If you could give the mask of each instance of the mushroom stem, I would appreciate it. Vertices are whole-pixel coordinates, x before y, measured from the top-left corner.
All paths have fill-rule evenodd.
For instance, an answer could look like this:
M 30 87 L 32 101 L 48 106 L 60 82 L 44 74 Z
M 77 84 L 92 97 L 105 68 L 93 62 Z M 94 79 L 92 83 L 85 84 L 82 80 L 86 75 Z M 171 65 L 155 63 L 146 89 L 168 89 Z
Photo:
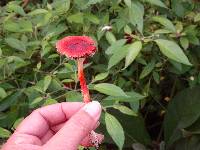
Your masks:
M 83 97 L 83 101 L 86 103 L 90 102 L 91 100 L 90 101 L 90 96 L 88 88 L 85 80 L 83 68 L 83 63 L 85 59 L 86 58 L 80 58 L 77 60 L 78 64 L 78 76 L 80 83 L 82 93 Z

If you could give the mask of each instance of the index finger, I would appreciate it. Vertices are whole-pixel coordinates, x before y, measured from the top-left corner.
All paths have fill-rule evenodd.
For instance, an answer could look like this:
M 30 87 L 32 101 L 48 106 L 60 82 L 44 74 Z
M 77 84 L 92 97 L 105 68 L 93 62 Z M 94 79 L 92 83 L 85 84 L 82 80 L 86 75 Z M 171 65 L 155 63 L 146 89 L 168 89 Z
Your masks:
M 42 108 L 40 108 L 34 111 L 26 118 L 24 120 L 19 126 L 16 131 L 18 133 L 22 134 L 26 134 L 38 137 L 38 138 L 42 138 L 47 132 L 50 128 L 52 126 L 54 126 L 63 122 L 65 122 L 72 116 L 77 112 L 84 106 L 84 103 L 78 102 L 67 102 L 63 103 L 60 103 L 52 105 L 47 106 Z

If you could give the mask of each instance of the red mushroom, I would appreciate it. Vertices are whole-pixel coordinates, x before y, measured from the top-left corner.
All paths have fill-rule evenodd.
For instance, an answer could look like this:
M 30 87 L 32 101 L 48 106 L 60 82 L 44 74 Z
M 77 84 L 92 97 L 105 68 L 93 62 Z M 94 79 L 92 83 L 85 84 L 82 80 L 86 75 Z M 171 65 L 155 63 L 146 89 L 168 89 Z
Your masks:
M 91 101 L 89 91 L 87 86 L 86 83 L 83 70 L 83 64 L 86 57 L 94 55 L 95 51 L 96 53 L 96 48 L 94 40 L 87 36 L 68 36 L 58 41 L 56 44 L 57 51 L 61 54 L 66 56 L 71 59 L 76 59 L 78 63 L 78 75 L 79 79 L 84 102 L 87 103 Z M 91 131 L 90 135 L 91 141 L 91 145 L 87 145 L 90 146 L 94 146 L 98 149 L 99 146 L 98 146 L 103 139 L 103 135 L 100 136 L 93 131 Z
M 96 48 L 94 40 L 87 36 L 68 36 L 58 41 L 56 44 L 57 51 L 61 54 L 66 56 L 71 59 L 77 59 L 78 65 L 78 75 L 80 83 L 84 102 L 87 103 L 91 101 L 90 98 L 88 87 L 87 87 L 84 75 L 83 68 L 83 63 L 86 57 L 94 55 L 95 51 L 96 53 Z

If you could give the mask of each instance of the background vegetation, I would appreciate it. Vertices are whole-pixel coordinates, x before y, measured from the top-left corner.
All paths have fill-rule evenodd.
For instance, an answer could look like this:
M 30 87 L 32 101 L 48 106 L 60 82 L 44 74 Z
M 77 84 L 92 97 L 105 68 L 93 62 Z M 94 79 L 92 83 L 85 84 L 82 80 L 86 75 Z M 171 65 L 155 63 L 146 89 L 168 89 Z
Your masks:
M 99 100 L 103 106 L 100 130 L 106 137 L 100 149 L 136 149 L 134 150 L 157 149 L 196 150 L 200 149 L 200 86 L 200 57 L 199 44 L 200 6 L 197 0 L 72 0 L 18 0 L 12 1 L 0 0 L 0 17 L 0 137 L 5 140 L 13 132 L 20 121 L 35 109 L 42 106 L 65 101 L 82 101 L 75 62 L 57 54 L 55 44 L 57 40 L 69 35 L 88 35 L 95 39 L 98 44 L 98 53 L 92 58 L 88 59 L 85 65 L 87 80 L 93 100 Z

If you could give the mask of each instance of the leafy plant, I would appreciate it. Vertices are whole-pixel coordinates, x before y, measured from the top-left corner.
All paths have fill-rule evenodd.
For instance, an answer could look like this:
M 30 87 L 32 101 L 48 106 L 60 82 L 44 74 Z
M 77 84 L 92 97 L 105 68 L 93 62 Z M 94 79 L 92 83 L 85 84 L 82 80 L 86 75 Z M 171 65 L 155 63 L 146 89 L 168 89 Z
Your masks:
M 164 148 L 169 149 L 196 149 L 199 145 L 199 118 L 198 101 L 200 97 L 198 93 L 200 81 L 199 66 L 200 55 L 199 50 L 199 16 L 200 5 L 198 1 L 192 0 L 109 0 L 58 0 L 38 0 L 25 3 L 19 0 L 9 1 L 5 0 L 0 2 L 0 118 L 0 137 L 4 139 L 9 137 L 21 120 L 38 107 L 65 101 L 82 101 L 81 93 L 77 73 L 76 62 L 57 54 L 55 44 L 60 39 L 66 36 L 77 35 L 86 35 L 92 37 L 98 46 L 98 53 L 93 56 L 91 61 L 85 60 L 84 65 L 87 83 L 91 92 L 91 99 L 100 101 L 103 107 L 100 130 L 105 134 L 105 139 L 100 148 L 105 149 L 111 148 L 128 149 L 139 145 L 148 149 Z

